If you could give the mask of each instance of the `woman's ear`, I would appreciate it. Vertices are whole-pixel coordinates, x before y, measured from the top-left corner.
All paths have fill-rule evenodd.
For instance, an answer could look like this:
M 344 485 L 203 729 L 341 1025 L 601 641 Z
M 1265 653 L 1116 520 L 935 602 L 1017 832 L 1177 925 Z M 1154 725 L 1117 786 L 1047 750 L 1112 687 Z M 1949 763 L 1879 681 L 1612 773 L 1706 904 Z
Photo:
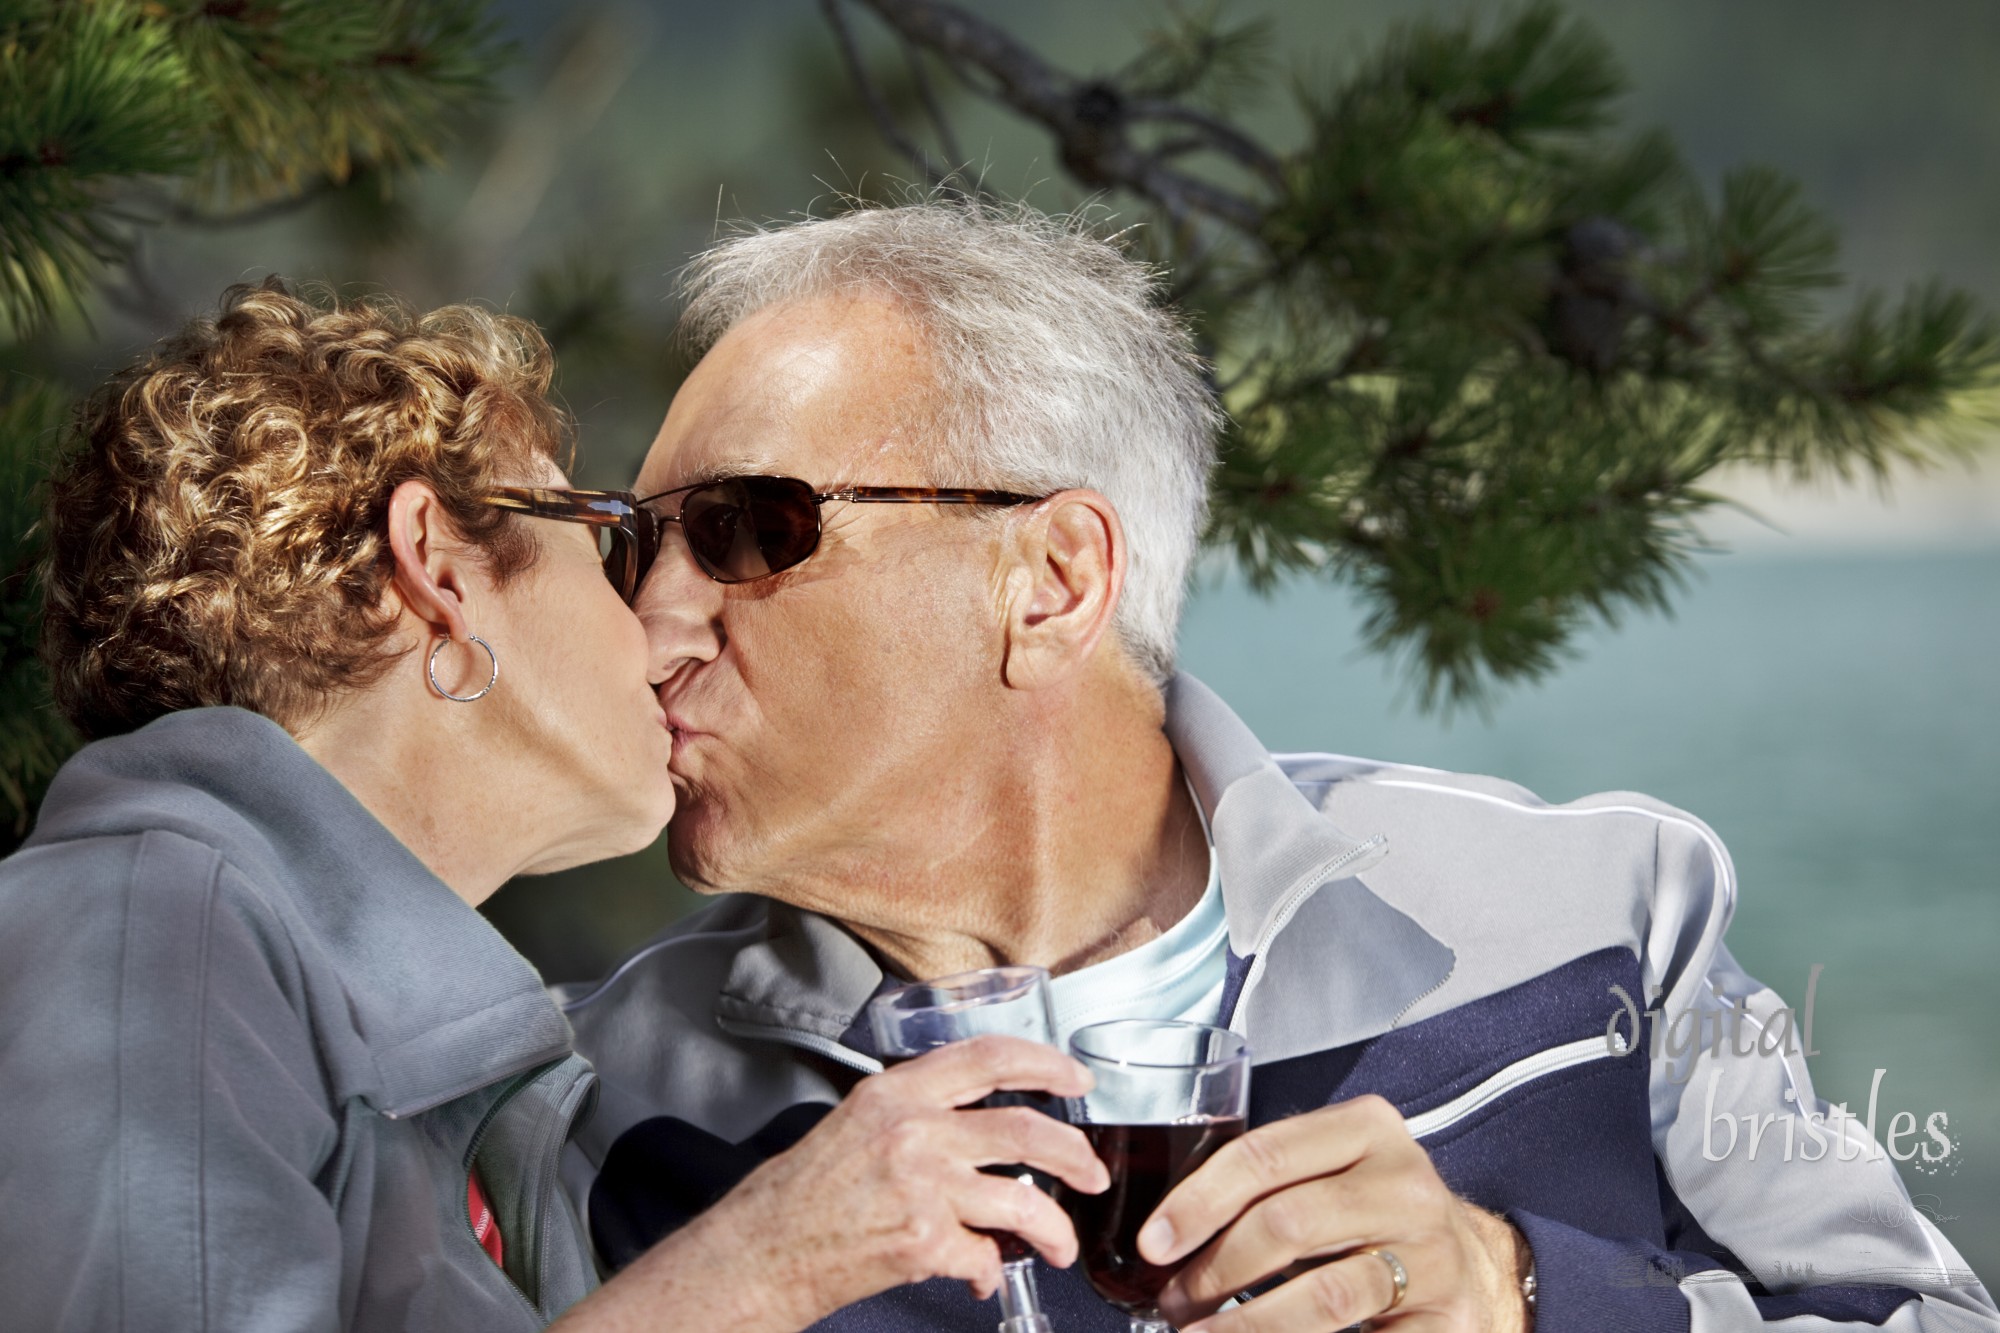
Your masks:
M 1016 528 L 1006 606 L 1004 680 L 1014 688 L 1033 689 L 1069 676 L 1087 664 L 1112 623 L 1128 560 L 1121 524 L 1109 500 L 1093 490 L 1062 491 L 1038 503 Z
M 470 592 L 467 582 L 472 564 L 468 549 L 434 489 L 427 482 L 411 480 L 398 484 L 389 501 L 388 534 L 395 567 L 391 585 L 405 608 L 430 627 L 430 633 L 462 643 L 469 642 L 470 632 L 465 614 Z

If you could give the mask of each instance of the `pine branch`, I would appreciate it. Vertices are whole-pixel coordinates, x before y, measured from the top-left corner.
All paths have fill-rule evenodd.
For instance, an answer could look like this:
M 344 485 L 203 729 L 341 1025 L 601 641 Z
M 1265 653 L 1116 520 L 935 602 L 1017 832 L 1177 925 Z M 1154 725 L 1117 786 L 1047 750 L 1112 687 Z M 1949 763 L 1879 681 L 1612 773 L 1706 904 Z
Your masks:
M 1375 61 L 1356 78 L 1355 87 L 1400 96 L 1440 113 L 1449 124 L 1483 131 L 1516 148 L 1530 149 L 1547 137 L 1581 134 L 1604 128 L 1611 120 L 1610 103 L 1623 92 L 1625 81 L 1603 40 L 1580 22 L 1566 18 L 1554 3 L 1528 5 L 1489 37 L 1479 38 L 1469 26 L 1416 22 L 1394 32 Z
M 390 173 L 436 162 L 458 116 L 491 98 L 491 77 L 510 55 L 480 0 L 394 0 L 367 6 L 257 0 L 218 7 L 203 0 L 177 0 L 156 7 L 213 111 L 208 194 L 224 199 L 260 201 L 296 192 L 318 176 L 343 183 L 360 162 Z
M 1253 232 L 1261 221 L 1261 208 L 1249 199 L 1175 169 L 1131 143 L 1125 95 L 1112 84 L 1100 81 L 1079 81 L 1060 72 L 998 28 L 957 7 L 932 0 L 860 0 L 910 44 L 936 53 L 955 69 L 989 79 L 997 98 L 1055 133 L 1064 167 L 1089 186 L 1124 188 L 1152 202 L 1177 220 L 1201 215 Z
M 1212 0 L 1193 11 L 1170 2 L 1164 24 L 1146 34 L 1141 52 L 1113 77 L 1134 99 L 1149 99 L 1161 107 L 1184 106 L 1190 111 L 1220 116 L 1255 98 L 1265 85 L 1274 33 L 1272 22 L 1265 16 L 1230 25 L 1223 21 L 1226 0 Z
M 1421 21 L 1400 26 L 1346 77 L 1299 80 L 1305 142 L 1283 153 L 1229 122 L 1222 109 L 1256 56 L 1255 26 L 1225 27 L 1219 5 L 1179 16 L 1113 77 L 1086 82 L 1063 73 L 1002 31 L 942 0 L 862 0 L 907 41 L 933 53 L 968 86 L 1053 133 L 1063 165 L 1086 187 L 1124 189 L 1165 220 L 1139 243 L 1175 269 L 1174 297 L 1199 307 L 1230 419 L 1212 482 L 1210 543 L 1230 550 L 1255 589 L 1307 571 L 1349 580 L 1372 606 L 1364 633 L 1372 648 L 1405 659 L 1424 707 L 1480 706 L 1499 684 L 1536 679 L 1553 669 L 1584 624 L 1669 607 L 1700 541 L 1698 519 L 1724 502 L 1700 483 L 1725 461 L 1840 475 L 1944 456 L 2000 417 L 2000 336 L 1967 297 L 1923 287 L 1895 306 L 1867 297 L 1844 320 L 1825 321 L 1819 301 L 1840 282 L 1834 231 L 1785 177 L 1760 167 L 1730 173 L 1712 205 L 1665 135 L 1609 133 L 1624 78 L 1603 40 L 1549 2 L 1532 4 L 1496 26 Z M 1206 153 L 1245 169 L 1260 193 L 1225 191 L 1177 165 Z
M 505 54 L 479 0 L 396 0 L 368 6 L 276 0 L 217 5 L 198 2 L 55 4 L 17 4 L 0 18 L 0 319 L 19 333 L 37 325 L 86 292 L 99 273 L 127 259 L 131 236 L 150 218 L 128 206 L 136 184 L 157 195 L 160 182 L 196 179 L 207 199 L 251 204 L 234 215 L 184 202 L 167 210 L 166 218 L 202 225 L 234 225 L 282 214 L 365 165 L 388 177 L 413 164 L 435 161 L 457 115 L 490 95 L 491 78 Z
M 1800 477 L 1826 473 L 1847 479 L 1860 469 L 1881 480 L 1896 461 L 1926 465 L 1946 455 L 1963 453 L 2000 424 L 2000 332 L 1966 295 L 1932 282 L 1918 287 L 1892 309 L 1878 294 L 1865 297 L 1847 319 L 1774 350 L 1744 337 L 1744 360 L 1759 374 L 1739 377 L 1733 384 L 1748 422 L 1738 458 L 1785 467 Z
M 120 179 L 182 172 L 194 164 L 196 120 L 186 101 L 186 71 L 157 25 L 144 23 L 131 5 L 109 2 L 89 5 L 23 6 L 0 31 L 0 318 L 17 331 L 36 325 L 85 292 L 95 273 L 124 253 L 124 219 L 104 205 L 107 187 Z

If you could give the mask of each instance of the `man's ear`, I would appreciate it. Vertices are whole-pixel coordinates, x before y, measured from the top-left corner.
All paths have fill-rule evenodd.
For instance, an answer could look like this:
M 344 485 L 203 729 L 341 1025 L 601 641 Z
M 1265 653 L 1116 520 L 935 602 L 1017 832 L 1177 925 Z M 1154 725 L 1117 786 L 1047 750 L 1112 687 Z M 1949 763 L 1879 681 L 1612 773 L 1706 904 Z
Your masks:
M 1004 681 L 1012 688 L 1036 689 L 1064 678 L 1085 667 L 1111 625 L 1127 569 L 1128 557 L 1121 523 L 1109 500 L 1093 490 L 1077 489 L 1060 492 L 1037 503 L 1016 527 L 1006 576 Z
M 427 482 L 411 480 L 400 483 L 391 496 L 388 515 L 388 535 L 395 566 L 391 587 L 406 609 L 429 627 L 429 633 L 466 644 L 470 636 L 466 612 L 472 590 L 468 583 L 473 558 L 434 489 Z

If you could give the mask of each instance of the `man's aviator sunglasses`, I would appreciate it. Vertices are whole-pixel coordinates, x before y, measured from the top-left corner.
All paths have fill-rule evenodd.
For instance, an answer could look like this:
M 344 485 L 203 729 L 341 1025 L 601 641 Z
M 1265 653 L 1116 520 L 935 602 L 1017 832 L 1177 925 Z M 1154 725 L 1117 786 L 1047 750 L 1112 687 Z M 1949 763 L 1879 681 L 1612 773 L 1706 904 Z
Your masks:
M 808 482 L 791 477 L 750 475 L 697 483 L 638 499 L 632 492 L 509 487 L 481 496 L 485 503 L 536 517 L 587 524 L 600 529 L 606 575 L 629 606 L 659 553 L 666 523 L 679 523 L 693 560 L 710 578 L 722 583 L 743 583 L 766 577 L 801 564 L 817 550 L 822 530 L 819 508 L 827 502 L 1014 506 L 1033 503 L 1044 497 L 994 490 L 916 487 L 852 486 L 817 493 Z

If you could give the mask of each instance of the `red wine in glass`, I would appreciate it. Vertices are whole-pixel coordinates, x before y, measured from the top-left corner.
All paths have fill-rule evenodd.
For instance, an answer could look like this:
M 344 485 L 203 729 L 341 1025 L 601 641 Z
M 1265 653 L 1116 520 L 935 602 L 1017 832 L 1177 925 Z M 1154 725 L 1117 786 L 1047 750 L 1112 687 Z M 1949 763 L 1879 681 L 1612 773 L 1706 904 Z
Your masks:
M 1095 1290 L 1107 1301 L 1130 1315 L 1155 1312 L 1159 1294 L 1181 1265 L 1155 1265 L 1141 1258 L 1136 1245 L 1138 1232 L 1169 1193 L 1223 1145 L 1241 1134 L 1246 1124 L 1240 1116 L 1167 1124 L 1091 1124 L 1080 1126 L 1112 1178 L 1109 1189 L 1095 1196 L 1064 1189 L 1059 1196 L 1077 1231 L 1082 1269 Z
M 1181 1265 L 1153 1265 L 1138 1256 L 1137 1234 L 1172 1190 L 1244 1131 L 1249 1102 L 1250 1050 L 1242 1037 L 1224 1028 L 1182 1021 L 1129 1019 L 1089 1025 L 1071 1035 L 1070 1050 L 1095 1076 L 1091 1091 L 1071 1102 L 1071 1122 L 1082 1130 L 1109 1171 L 1110 1189 L 1095 1197 L 1064 1191 L 1060 1198 L 1077 1232 L 1085 1275 L 1101 1297 L 1127 1314 L 1129 1333 L 1173 1333 L 1158 1311 L 1158 1297 Z

